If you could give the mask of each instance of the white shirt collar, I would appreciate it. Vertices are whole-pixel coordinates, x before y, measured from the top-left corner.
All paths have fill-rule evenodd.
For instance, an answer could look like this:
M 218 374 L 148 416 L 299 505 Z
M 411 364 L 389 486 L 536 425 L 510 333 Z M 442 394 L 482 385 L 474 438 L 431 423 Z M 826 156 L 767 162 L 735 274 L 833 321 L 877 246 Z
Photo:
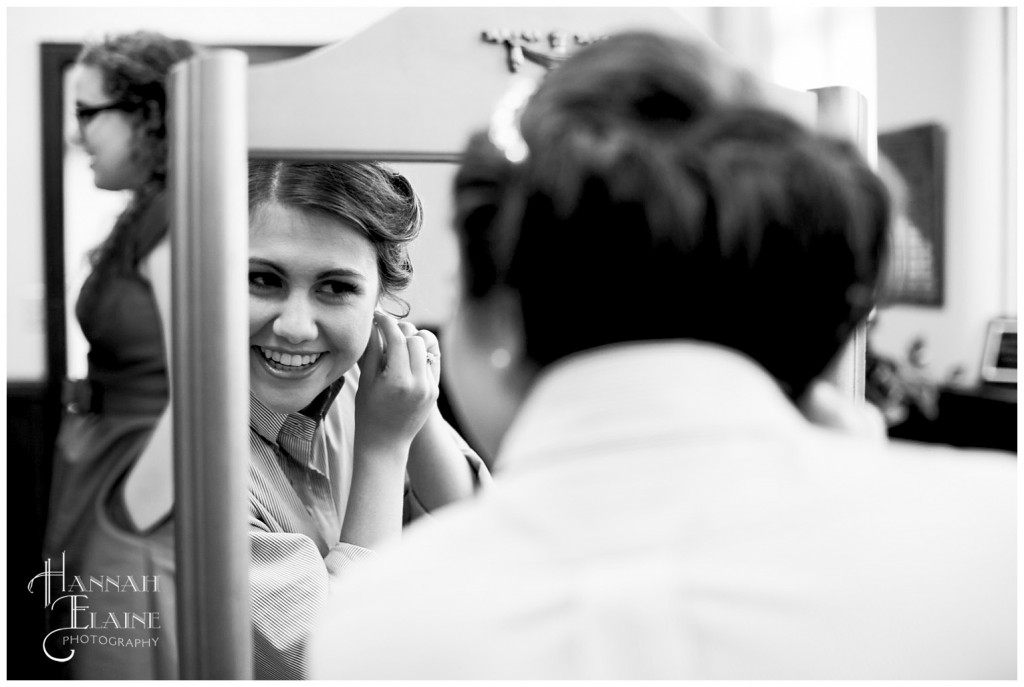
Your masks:
M 749 358 L 732 350 L 706 343 L 674 341 L 614 345 L 577 354 L 556 363 L 543 371 L 528 395 L 504 439 L 496 468 L 502 473 L 585 456 L 595 451 L 606 453 L 616 445 L 627 447 L 719 433 L 770 431 L 806 422 L 769 374 Z

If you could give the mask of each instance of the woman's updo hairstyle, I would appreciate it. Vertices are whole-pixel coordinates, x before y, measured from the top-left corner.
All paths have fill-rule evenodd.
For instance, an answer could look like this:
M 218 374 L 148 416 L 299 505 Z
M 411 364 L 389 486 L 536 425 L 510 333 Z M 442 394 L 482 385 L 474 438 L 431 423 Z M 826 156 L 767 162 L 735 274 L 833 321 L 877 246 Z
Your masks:
M 422 204 L 410 183 L 403 175 L 381 163 L 354 161 L 307 161 L 253 160 L 249 166 L 249 206 L 250 222 L 265 205 L 273 203 L 343 222 L 362 232 L 375 247 L 382 295 L 399 304 L 403 311 L 400 316 L 408 315 L 409 305 L 397 295 L 412 281 L 413 269 L 408 253 L 408 244 L 419 235 L 422 224 Z

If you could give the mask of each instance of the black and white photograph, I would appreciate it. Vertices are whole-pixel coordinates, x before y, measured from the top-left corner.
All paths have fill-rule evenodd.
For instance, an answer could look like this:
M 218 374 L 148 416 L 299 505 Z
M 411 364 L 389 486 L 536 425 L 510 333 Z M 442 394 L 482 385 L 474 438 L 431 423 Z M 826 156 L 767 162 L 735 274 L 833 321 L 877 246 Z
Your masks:
M 1018 10 L 1015 6 L 158 6 L 6 5 L 7 526 L 5 678 L 10 681 L 223 680 L 1017 680 L 1018 674 L 1017 278 Z

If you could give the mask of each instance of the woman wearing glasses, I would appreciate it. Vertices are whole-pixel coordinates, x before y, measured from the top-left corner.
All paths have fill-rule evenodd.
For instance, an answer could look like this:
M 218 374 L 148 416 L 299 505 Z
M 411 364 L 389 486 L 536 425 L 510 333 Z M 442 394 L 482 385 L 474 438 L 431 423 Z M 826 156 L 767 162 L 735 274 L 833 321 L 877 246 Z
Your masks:
M 89 342 L 88 378 L 65 384 L 65 413 L 55 448 L 54 475 L 43 555 L 64 572 L 63 594 L 56 594 L 50 616 L 52 635 L 43 649 L 74 677 L 101 677 L 144 672 L 174 640 L 172 636 L 144 645 L 163 622 L 158 607 L 171 603 L 173 590 L 160 586 L 159 570 L 145 570 L 146 581 L 135 576 L 127 588 L 117 584 L 117 594 L 137 594 L 144 620 L 111 618 L 104 612 L 102 591 L 114 593 L 107 577 L 127 579 L 138 566 L 97 516 L 120 476 L 147 451 L 170 456 L 170 434 L 167 413 L 169 389 L 163 334 L 170 279 L 160 273 L 169 270 L 166 125 L 166 80 L 172 65 L 196 52 L 190 43 L 149 32 L 135 32 L 86 45 L 78 57 L 72 73 L 78 129 L 70 138 L 87 152 L 97 188 L 130 192 L 130 199 L 105 240 L 90 253 L 91 272 L 80 291 L 75 313 Z M 104 581 L 104 591 L 86 582 L 92 577 Z M 160 522 L 151 533 L 160 537 Z M 131 586 L 148 588 L 136 593 Z M 75 584 L 75 575 L 87 584 Z

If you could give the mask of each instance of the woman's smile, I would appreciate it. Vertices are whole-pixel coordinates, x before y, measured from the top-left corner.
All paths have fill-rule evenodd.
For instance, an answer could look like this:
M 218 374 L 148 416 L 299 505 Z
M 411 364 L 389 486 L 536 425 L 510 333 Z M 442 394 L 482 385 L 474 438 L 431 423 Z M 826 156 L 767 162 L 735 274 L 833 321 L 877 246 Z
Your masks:
M 328 358 L 327 351 L 313 354 L 299 354 L 285 353 L 253 344 L 250 355 L 256 368 L 266 373 L 279 384 L 290 381 L 303 382 L 314 376 L 318 376 L 320 368 L 324 366 L 324 360 Z
M 256 345 L 253 348 L 259 351 L 271 366 L 284 371 L 293 371 L 307 368 L 318 362 L 320 358 L 326 354 L 326 352 L 306 353 L 293 353 L 283 352 Z

